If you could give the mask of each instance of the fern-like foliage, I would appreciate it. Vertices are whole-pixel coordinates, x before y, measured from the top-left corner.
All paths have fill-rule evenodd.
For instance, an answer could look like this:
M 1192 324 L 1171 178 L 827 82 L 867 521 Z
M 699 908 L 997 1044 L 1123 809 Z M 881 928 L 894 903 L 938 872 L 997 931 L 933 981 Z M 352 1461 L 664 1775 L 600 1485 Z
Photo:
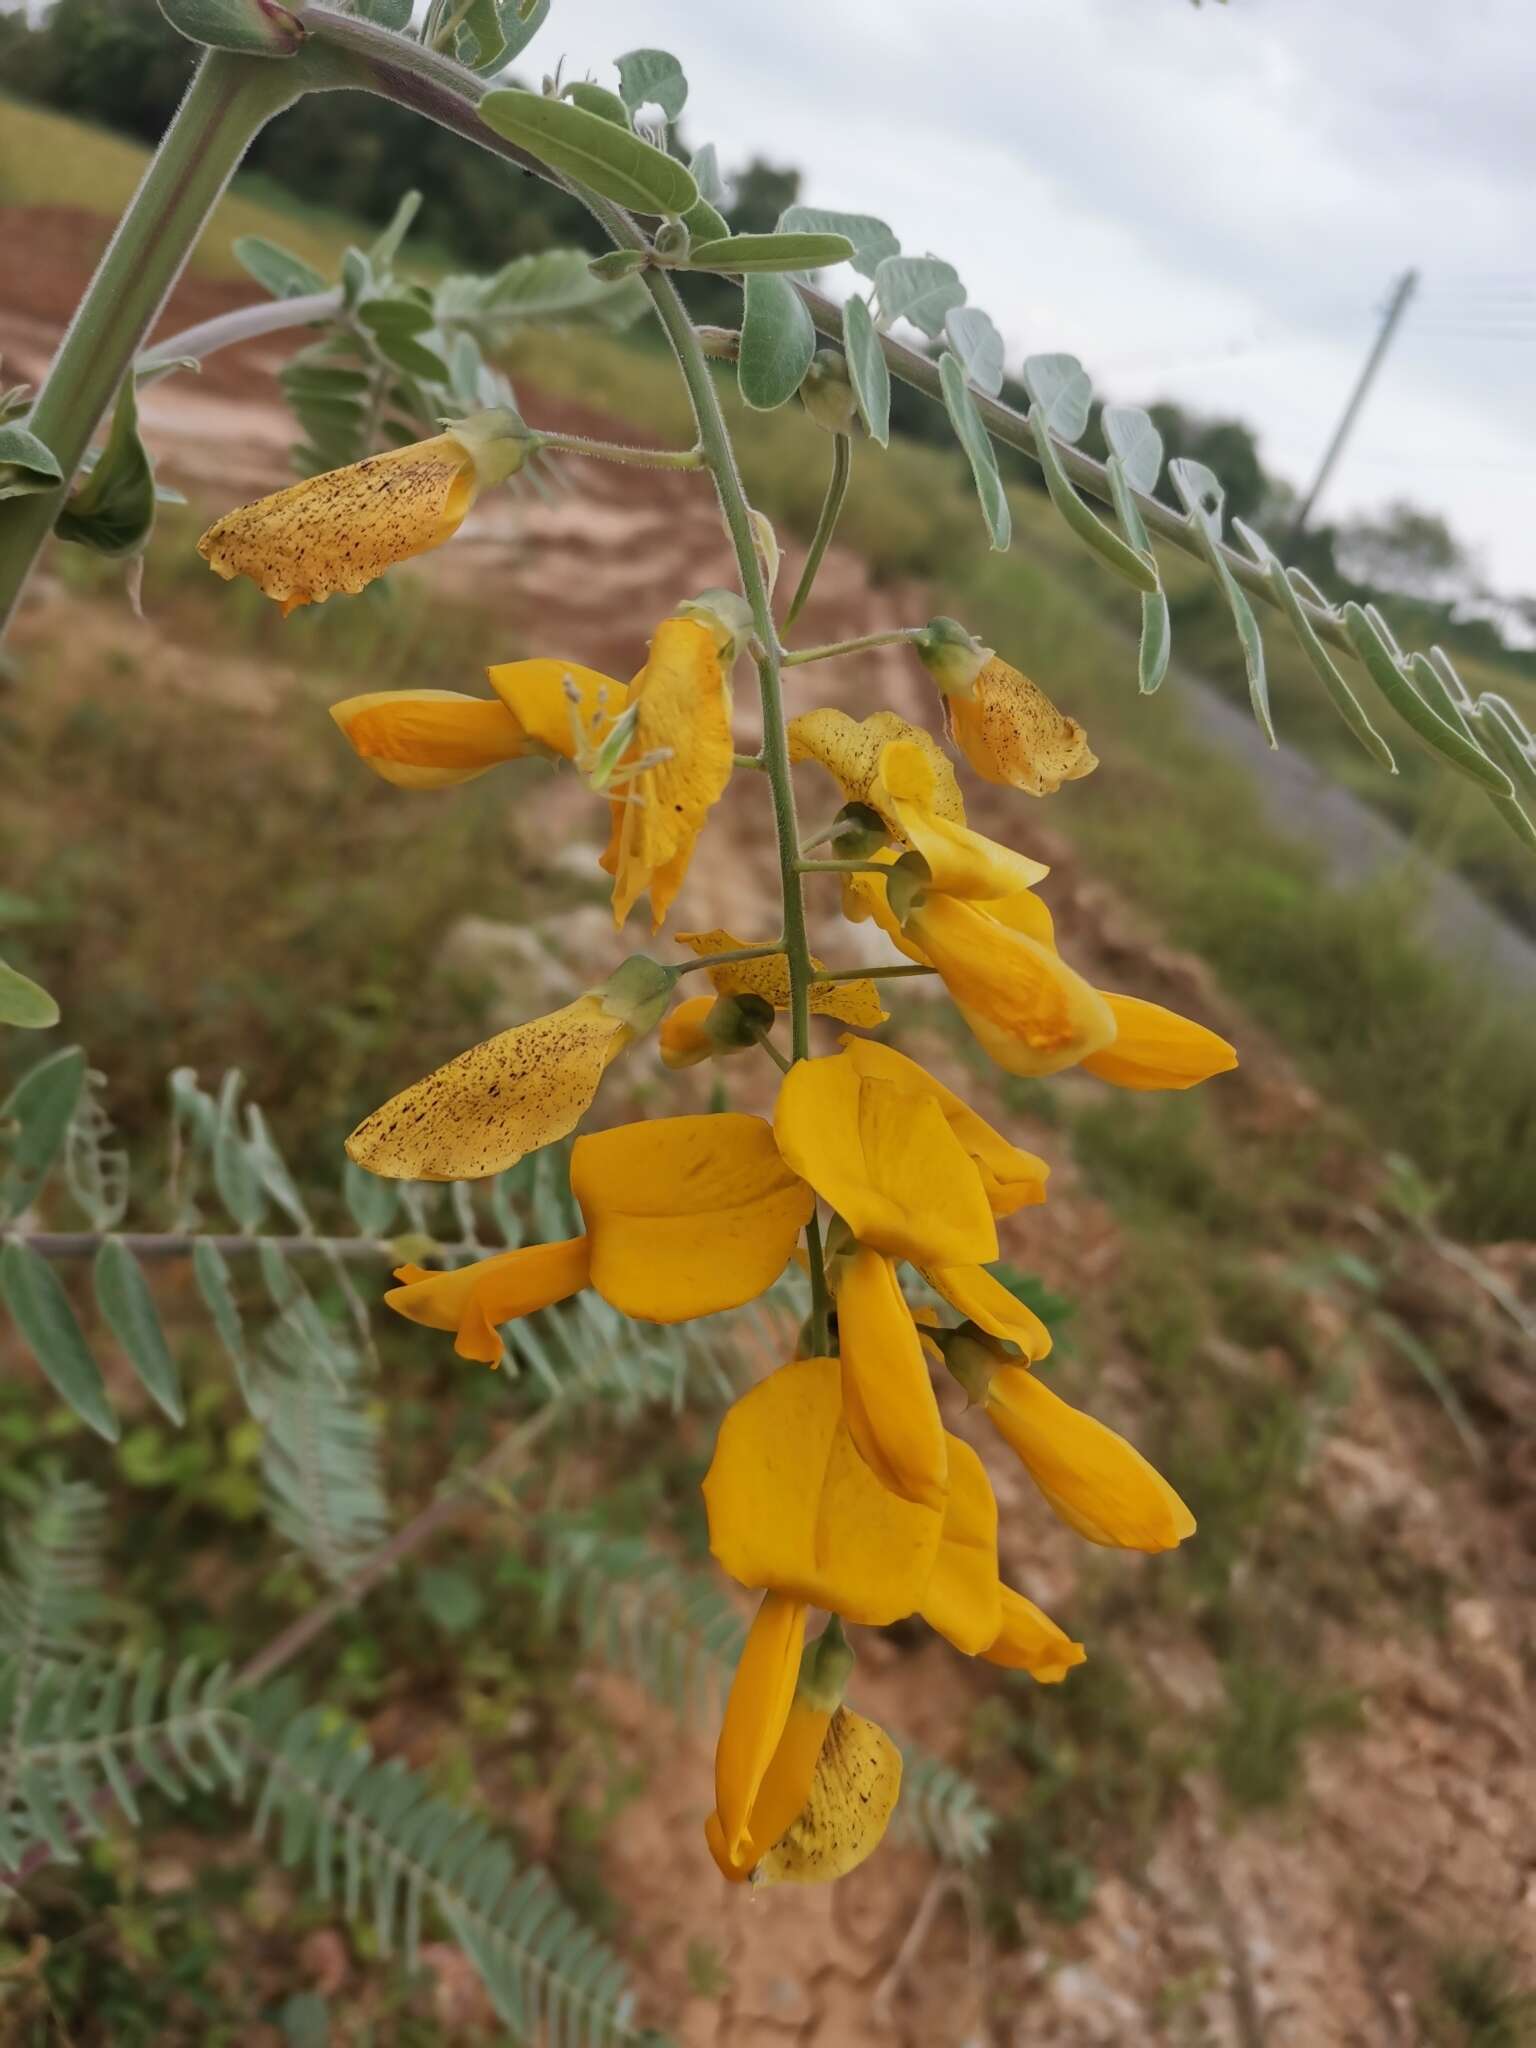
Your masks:
M 261 1462 L 276 1529 L 302 1550 L 333 1585 L 343 1582 L 388 1532 L 388 1513 L 382 1478 L 380 1423 L 366 1396 L 360 1361 L 305 1295 L 295 1295 L 268 1334 L 266 1349 L 271 1366 L 263 1378 L 264 1433 Z
M 6 1816 L 17 1801 L 32 1810 L 22 1791 L 29 1772 L 28 1746 L 54 1688 L 54 1675 L 81 1661 L 89 1652 L 88 1628 L 99 1612 L 104 1506 L 101 1495 L 85 1484 L 57 1483 L 39 1495 L 29 1516 L 8 1532 L 9 1569 L 0 1579 L 0 1833 L 6 1832 Z M 42 1827 L 48 1816 L 46 1793 L 33 1827 Z
M 350 1918 L 367 1913 L 382 1953 L 402 1952 L 408 1966 L 415 1964 L 425 1912 L 435 1907 L 480 1973 L 497 2011 L 522 2041 L 600 2048 L 647 2039 L 632 2021 L 633 2001 L 623 1964 L 570 1910 L 542 1869 L 518 1869 L 511 1851 L 483 1822 L 435 1795 L 421 1776 L 396 1759 L 379 1765 L 358 1730 L 327 1709 L 311 1709 L 293 1720 L 272 1719 L 263 1700 L 253 1703 L 251 1755 L 266 1772 L 253 1828 L 259 1839 L 275 1832 L 281 1858 L 290 1867 L 307 1864 L 322 1899 L 339 1902 Z
M 543 1525 L 546 1617 L 574 1625 L 585 1649 L 616 1671 L 637 1680 L 690 1728 L 715 1720 L 746 1635 L 741 1619 L 714 1577 L 689 1569 L 643 1539 L 616 1536 L 591 1519 L 549 1518 Z M 963 1775 L 916 1744 L 897 1737 L 904 1757 L 903 1789 L 893 1826 L 943 1860 L 967 1864 L 985 1854 L 997 1818 L 977 1789 Z
M 168 1669 L 156 1652 L 134 1670 L 119 1662 L 42 1663 L 27 1671 L 14 1656 L 0 1663 L 0 1718 L 11 1732 L 9 1776 L 0 1805 L 0 1883 L 30 1850 L 43 1849 L 50 1860 L 74 1861 L 76 1838 L 103 1834 L 108 1794 L 133 1826 L 142 1822 L 136 1784 L 148 1781 L 176 1803 L 190 1790 L 239 1789 L 244 1779 L 243 1722 L 229 1704 L 230 1682 L 227 1667 L 209 1670 L 190 1658 Z

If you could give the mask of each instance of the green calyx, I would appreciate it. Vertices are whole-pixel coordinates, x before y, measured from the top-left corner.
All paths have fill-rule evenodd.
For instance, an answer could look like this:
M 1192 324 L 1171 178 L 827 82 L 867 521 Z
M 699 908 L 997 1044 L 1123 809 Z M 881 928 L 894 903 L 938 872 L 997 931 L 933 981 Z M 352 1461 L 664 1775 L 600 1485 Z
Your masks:
M 995 1373 L 1006 1366 L 1021 1362 L 1023 1355 L 1017 1347 L 990 1335 L 973 1322 L 968 1321 L 954 1328 L 926 1332 L 942 1353 L 947 1369 L 966 1394 L 969 1405 L 985 1405 Z
M 958 621 L 942 615 L 929 621 L 913 641 L 914 648 L 943 693 L 970 698 L 977 676 L 995 654 L 995 650 L 982 644 Z
M 846 1638 L 841 1619 L 834 1614 L 823 1633 L 804 1648 L 796 1686 L 795 1698 L 819 1712 L 833 1713 L 841 1704 L 856 1661 L 855 1655 Z
M 160 10 L 170 24 L 187 38 L 209 48 L 233 51 L 242 54 L 283 58 L 295 55 L 308 34 L 300 18 L 305 0 L 214 0 L 159 0 Z
M 863 860 L 871 858 L 887 841 L 890 833 L 880 815 L 867 805 L 855 802 L 844 805 L 834 821 L 835 828 L 828 843 L 830 856 L 842 860 Z
M 828 432 L 846 434 L 851 431 L 857 416 L 857 401 L 851 383 L 846 359 L 839 350 L 824 348 L 816 352 L 799 388 L 799 395 L 805 410 L 818 425 Z
M 478 489 L 483 489 L 498 484 L 520 471 L 537 446 L 537 438 L 512 408 L 502 407 L 444 422 L 445 431 L 462 445 L 474 465 Z
M 771 1029 L 774 1017 L 772 1005 L 763 998 L 752 994 L 721 996 L 714 1004 L 704 1020 L 702 1029 L 717 1054 L 728 1055 L 756 1045 L 762 1032 Z
M 667 1008 L 680 975 L 680 969 L 665 966 L 643 955 L 635 955 L 623 962 L 605 981 L 591 992 L 600 997 L 605 1014 L 624 1022 L 637 1038 L 654 1029 Z

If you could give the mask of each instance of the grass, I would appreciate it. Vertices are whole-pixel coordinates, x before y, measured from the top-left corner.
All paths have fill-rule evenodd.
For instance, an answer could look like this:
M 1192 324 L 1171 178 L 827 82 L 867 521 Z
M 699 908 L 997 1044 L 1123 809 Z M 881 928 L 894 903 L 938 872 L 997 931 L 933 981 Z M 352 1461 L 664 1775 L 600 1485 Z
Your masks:
M 1435 1996 L 1422 2015 L 1435 2048 L 1529 2048 L 1536 2040 L 1536 1992 L 1522 1987 L 1514 1959 L 1502 1949 L 1479 1948 L 1446 1952 L 1437 1960 Z
M 1360 1701 L 1348 1691 L 1321 1691 L 1297 1681 L 1288 1671 L 1244 1660 L 1229 1665 L 1225 1673 L 1227 1704 L 1218 1726 L 1215 1748 L 1216 1771 L 1230 1800 L 1242 1810 L 1284 1805 L 1299 1787 L 1306 1743 L 1323 1732 L 1357 1732 L 1362 1725 Z

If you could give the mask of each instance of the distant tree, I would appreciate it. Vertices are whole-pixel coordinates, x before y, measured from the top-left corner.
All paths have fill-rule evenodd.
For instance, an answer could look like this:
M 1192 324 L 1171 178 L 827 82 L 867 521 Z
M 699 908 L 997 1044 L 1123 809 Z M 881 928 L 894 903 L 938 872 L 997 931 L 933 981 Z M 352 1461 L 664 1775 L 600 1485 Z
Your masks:
M 743 233 L 761 233 L 773 230 L 782 212 L 798 200 L 801 186 L 801 173 L 795 168 L 773 165 L 761 158 L 755 157 L 730 179 L 730 202 L 724 210 L 733 230 Z
M 1429 601 L 1442 601 L 1469 592 L 1473 569 L 1466 553 L 1441 516 L 1399 499 L 1381 513 L 1348 522 L 1337 531 L 1336 552 L 1341 567 L 1350 580 Z

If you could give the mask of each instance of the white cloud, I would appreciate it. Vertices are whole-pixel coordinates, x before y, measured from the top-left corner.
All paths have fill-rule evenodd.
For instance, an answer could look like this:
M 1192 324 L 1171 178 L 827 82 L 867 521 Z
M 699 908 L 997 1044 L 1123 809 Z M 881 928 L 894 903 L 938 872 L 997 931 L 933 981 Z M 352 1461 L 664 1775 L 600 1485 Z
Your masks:
M 884 214 L 908 247 L 946 254 L 1002 328 L 1013 352 L 1065 347 L 1079 354 L 1108 393 L 1126 399 L 1164 395 L 1250 419 L 1274 468 L 1305 482 L 1342 406 L 1394 274 L 1414 264 L 1424 284 L 1322 509 L 1338 514 L 1405 493 L 1445 511 L 1502 586 L 1536 589 L 1536 526 L 1528 511 L 1536 469 L 1536 387 L 1528 372 L 1536 327 L 1536 124 L 1529 119 L 1530 0 L 1237 0 L 1196 10 L 1177 0 L 799 0 L 700 9 L 692 0 L 562 0 L 529 56 L 547 65 L 564 49 L 578 72 L 645 42 L 677 50 L 692 80 L 686 132 L 718 143 L 727 166 L 757 154 L 802 167 L 807 200 Z

